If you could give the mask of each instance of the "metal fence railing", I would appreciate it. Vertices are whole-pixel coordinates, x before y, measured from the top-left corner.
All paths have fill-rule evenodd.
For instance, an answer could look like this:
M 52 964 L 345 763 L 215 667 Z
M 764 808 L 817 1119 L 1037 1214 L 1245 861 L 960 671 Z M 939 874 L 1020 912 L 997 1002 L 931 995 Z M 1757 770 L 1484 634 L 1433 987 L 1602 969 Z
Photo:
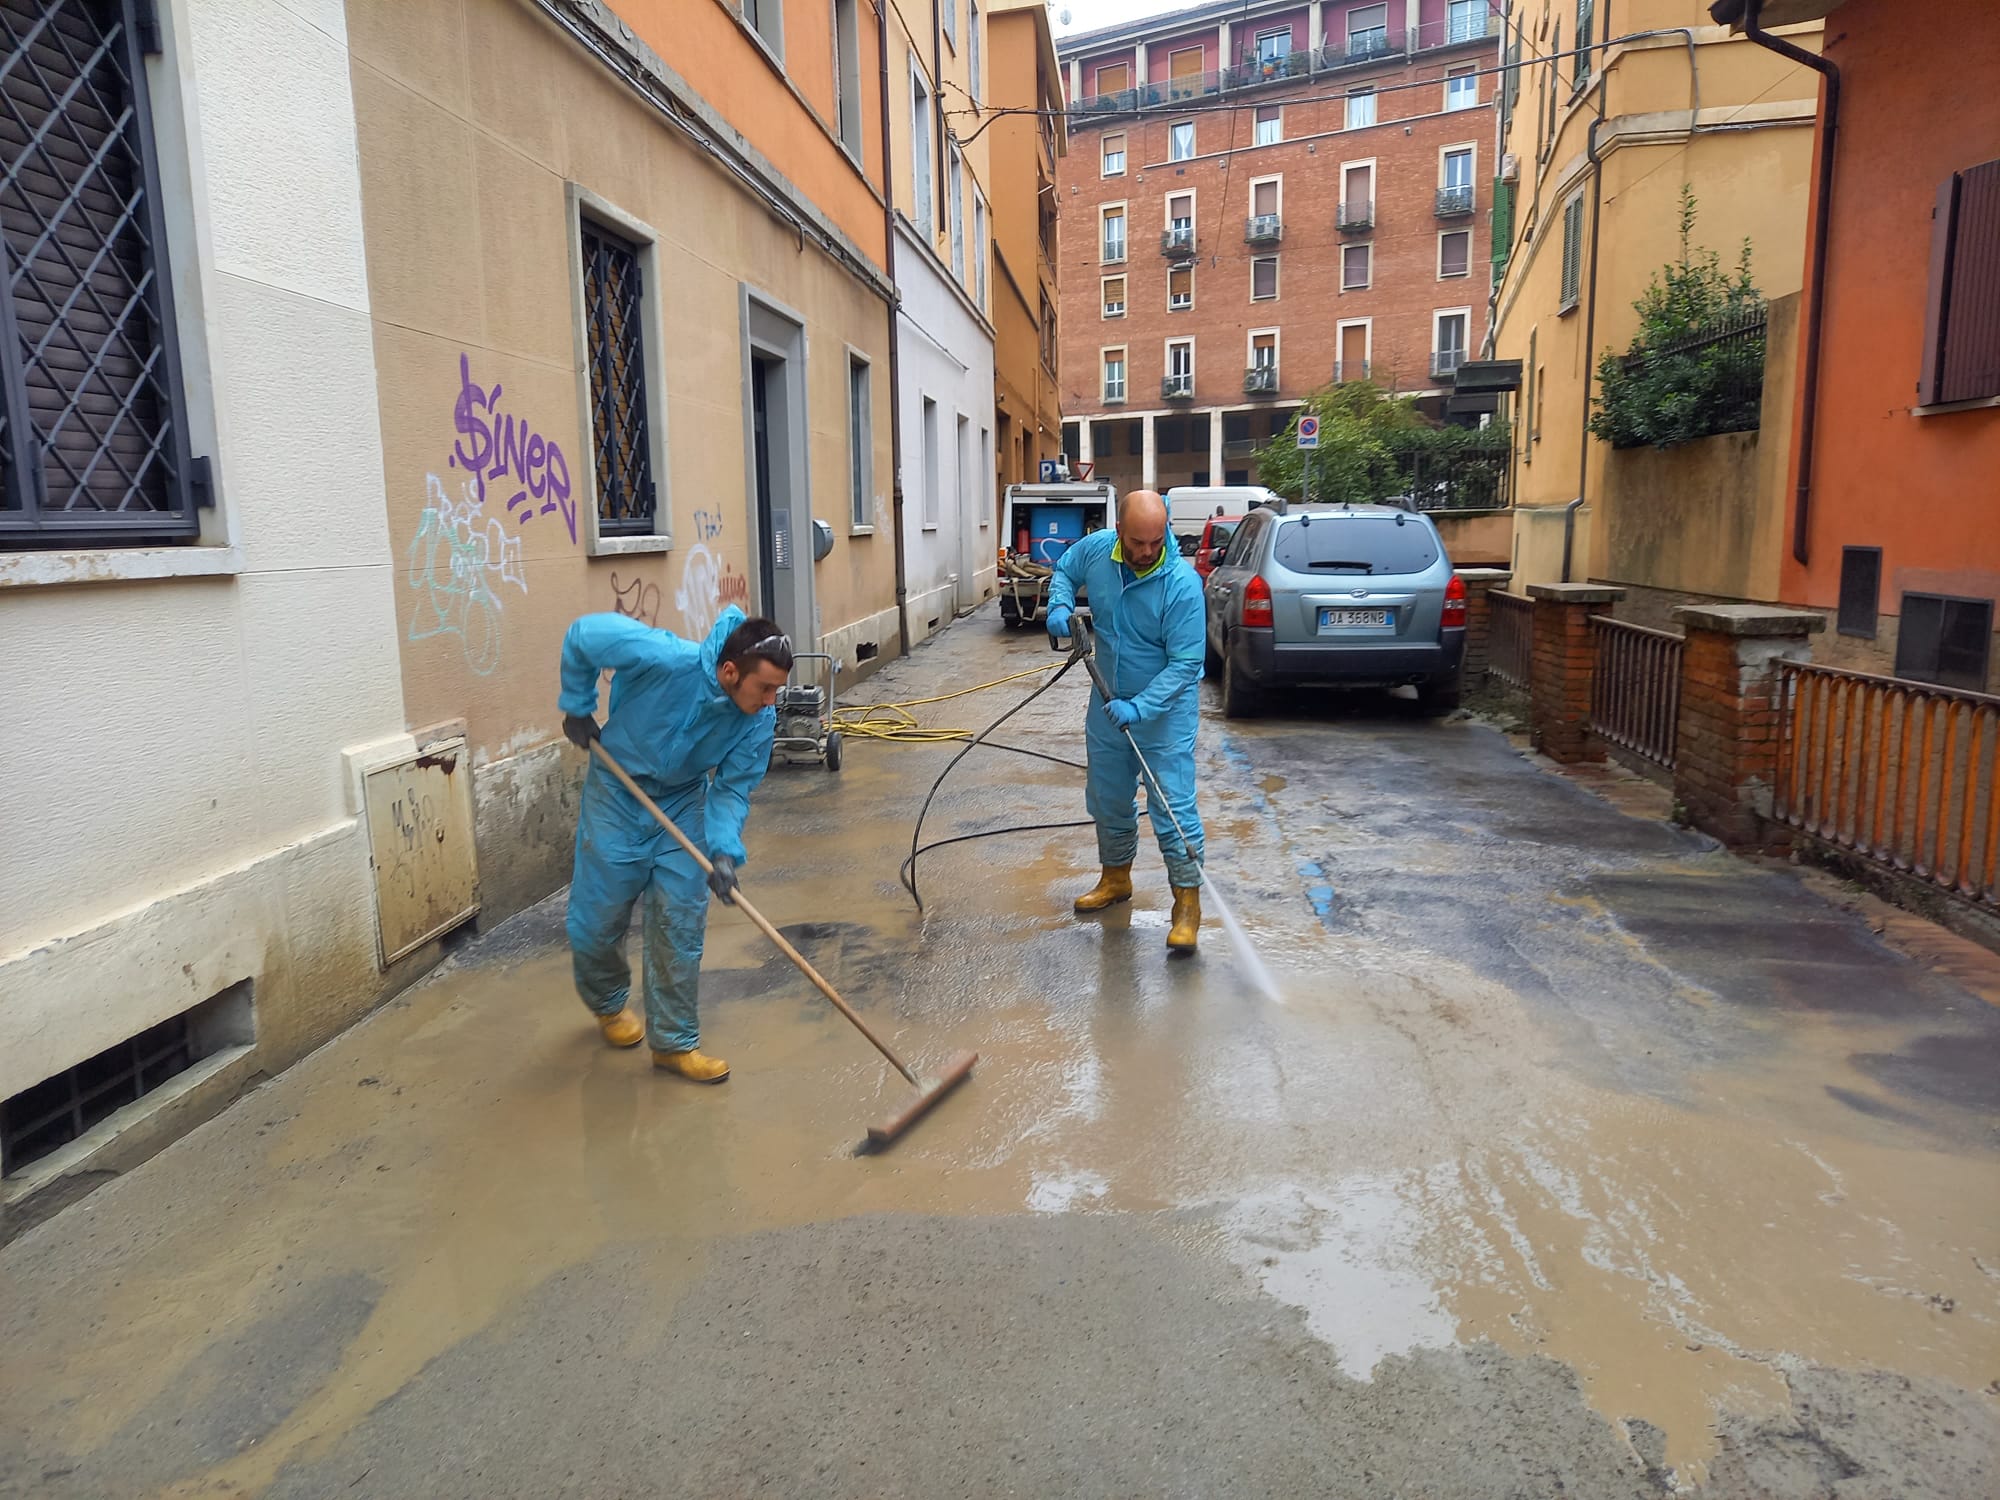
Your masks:
M 2000 698 L 1800 662 L 1780 661 L 1780 744 L 1774 817 L 1809 836 L 1993 909 L 2000 903 Z
M 1653 375 L 1671 388 L 1675 399 L 1698 406 L 1700 436 L 1758 429 L 1761 424 L 1761 405 L 1766 347 L 1766 313 L 1761 309 L 1740 318 L 1702 328 L 1687 337 L 1621 359 L 1622 373 L 1636 382 Z
M 1496 590 L 1487 595 L 1490 614 L 1487 666 L 1490 675 L 1519 692 L 1525 693 L 1529 690 L 1532 654 L 1533 617 L 1531 600 L 1524 596 Z
M 1675 767 L 1684 638 L 1672 633 L 1600 616 L 1591 618 L 1595 655 L 1592 677 L 1591 730 L 1600 738 L 1666 770 Z

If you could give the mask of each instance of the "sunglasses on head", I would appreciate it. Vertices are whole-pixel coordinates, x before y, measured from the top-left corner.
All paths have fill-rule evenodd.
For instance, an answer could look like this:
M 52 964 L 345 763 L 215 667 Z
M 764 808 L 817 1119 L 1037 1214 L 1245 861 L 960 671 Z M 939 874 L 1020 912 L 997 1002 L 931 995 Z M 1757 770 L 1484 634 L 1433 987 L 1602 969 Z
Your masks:
M 793 651 L 792 642 L 787 634 L 777 634 L 768 636 L 757 642 L 749 648 L 749 654 L 761 655 L 777 650 L 789 656 Z

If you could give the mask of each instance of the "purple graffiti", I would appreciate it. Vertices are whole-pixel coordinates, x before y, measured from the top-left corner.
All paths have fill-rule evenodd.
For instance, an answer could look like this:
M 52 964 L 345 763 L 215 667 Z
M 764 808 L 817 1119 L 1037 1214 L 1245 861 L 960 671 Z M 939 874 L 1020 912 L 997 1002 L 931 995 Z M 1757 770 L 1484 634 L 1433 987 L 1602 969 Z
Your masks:
M 468 354 L 461 353 L 461 386 L 453 415 L 459 436 L 447 463 L 471 475 L 474 500 L 485 503 L 487 482 L 510 480 L 519 487 L 507 502 L 508 512 L 524 524 L 536 515 L 561 511 L 573 544 L 577 539 L 577 520 L 568 461 L 558 443 L 532 430 L 526 420 L 498 410 L 503 388 L 497 383 L 488 391 L 471 379 Z

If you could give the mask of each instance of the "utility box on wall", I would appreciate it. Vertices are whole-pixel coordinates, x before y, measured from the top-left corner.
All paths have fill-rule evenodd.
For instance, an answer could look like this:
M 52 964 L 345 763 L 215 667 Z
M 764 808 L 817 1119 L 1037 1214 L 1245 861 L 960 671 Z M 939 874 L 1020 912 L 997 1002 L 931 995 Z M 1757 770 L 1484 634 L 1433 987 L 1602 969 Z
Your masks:
M 375 880 L 381 961 L 385 967 L 476 915 L 479 902 L 470 765 L 464 739 L 435 743 L 409 759 L 370 770 L 363 776 L 363 800 Z

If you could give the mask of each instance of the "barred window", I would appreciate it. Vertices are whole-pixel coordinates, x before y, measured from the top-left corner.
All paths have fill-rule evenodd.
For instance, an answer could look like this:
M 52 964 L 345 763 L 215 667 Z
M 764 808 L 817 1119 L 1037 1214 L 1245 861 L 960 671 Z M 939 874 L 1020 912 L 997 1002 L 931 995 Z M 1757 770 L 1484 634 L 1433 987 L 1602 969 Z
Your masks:
M 0 0 L 0 271 L 7 295 L 0 297 L 0 547 L 147 545 L 194 540 L 208 495 L 207 462 L 190 457 L 144 55 L 157 47 L 140 22 L 150 9 L 134 0 Z
M 643 330 L 644 289 L 638 248 L 585 219 L 581 229 L 598 527 L 600 535 L 648 535 L 654 531 L 655 499 Z

